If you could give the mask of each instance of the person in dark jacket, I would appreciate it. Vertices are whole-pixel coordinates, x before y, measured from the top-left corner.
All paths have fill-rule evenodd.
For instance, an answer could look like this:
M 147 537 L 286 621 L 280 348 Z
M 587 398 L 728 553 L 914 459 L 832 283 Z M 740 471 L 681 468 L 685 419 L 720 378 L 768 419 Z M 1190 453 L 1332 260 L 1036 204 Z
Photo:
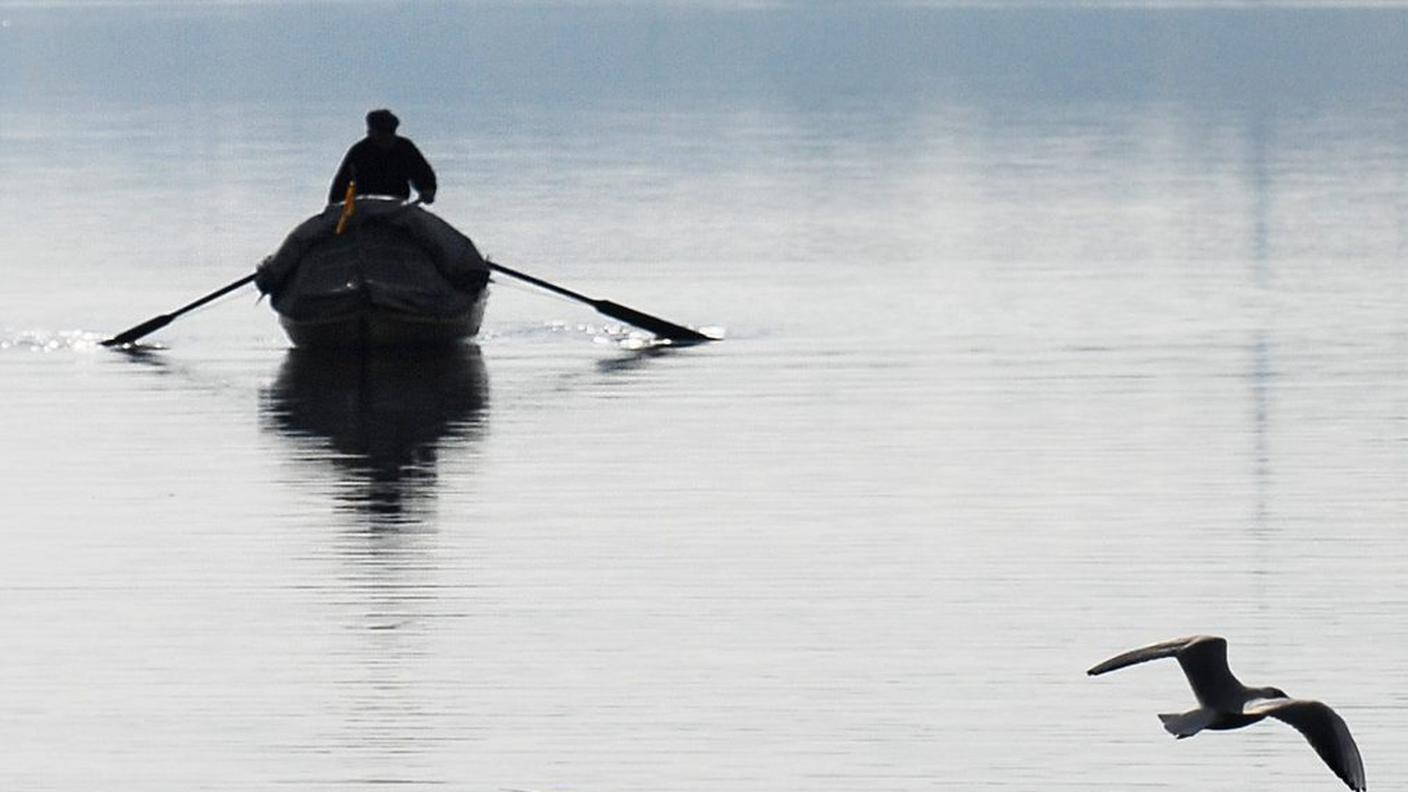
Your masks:
M 413 142 L 396 134 L 400 120 L 387 109 L 369 111 L 366 117 L 367 136 L 349 149 L 338 170 L 329 191 L 328 204 L 343 202 L 350 182 L 355 182 L 355 195 L 385 195 L 408 199 L 413 186 L 424 204 L 434 203 L 437 186 L 435 173 Z

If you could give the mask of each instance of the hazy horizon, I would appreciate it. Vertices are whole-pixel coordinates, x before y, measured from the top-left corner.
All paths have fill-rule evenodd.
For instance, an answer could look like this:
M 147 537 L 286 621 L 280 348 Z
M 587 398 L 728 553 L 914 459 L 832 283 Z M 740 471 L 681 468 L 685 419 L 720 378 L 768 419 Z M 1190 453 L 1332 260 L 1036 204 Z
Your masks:
M 447 3 L 413 5 L 352 1 L 331 19 L 322 2 L 53 5 L 10 5 L 0 32 L 0 71 L 13 76 L 0 85 L 0 96 L 162 102 L 210 99 L 261 101 L 470 101 L 497 108 L 523 101 L 658 103 L 663 108 L 725 96 L 816 107 L 884 97 L 896 107 L 940 101 L 1053 102 L 1116 99 L 1193 101 L 1204 105 L 1335 101 L 1346 96 L 1404 98 L 1408 56 L 1399 40 L 1408 18 L 1400 8 L 1276 7 L 1218 4 L 1155 12 L 1122 4 L 950 5 L 914 6 L 738 7 L 707 4 Z

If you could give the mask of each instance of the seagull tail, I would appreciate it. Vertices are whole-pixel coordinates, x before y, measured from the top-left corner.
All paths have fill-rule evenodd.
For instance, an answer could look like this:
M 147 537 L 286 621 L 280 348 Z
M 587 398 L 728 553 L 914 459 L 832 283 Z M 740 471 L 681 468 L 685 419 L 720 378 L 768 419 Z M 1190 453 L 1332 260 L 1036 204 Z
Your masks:
M 1180 739 L 1191 737 L 1210 725 L 1215 715 L 1213 711 L 1202 708 L 1179 714 L 1162 714 L 1158 715 L 1166 731 Z

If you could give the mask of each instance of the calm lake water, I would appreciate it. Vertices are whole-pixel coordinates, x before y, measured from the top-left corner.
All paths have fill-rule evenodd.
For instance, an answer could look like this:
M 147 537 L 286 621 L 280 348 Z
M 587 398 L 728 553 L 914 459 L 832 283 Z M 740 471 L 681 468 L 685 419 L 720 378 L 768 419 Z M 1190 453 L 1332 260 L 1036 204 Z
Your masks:
M 1240 677 L 1333 704 L 1354 730 L 1374 789 L 1408 783 L 1408 270 L 1408 13 L 1393 11 L 758 9 L 294 3 L 235 7 L 185 3 L 154 7 L 0 7 L 0 439 L 0 788 L 18 790 L 777 790 L 1342 788 L 1300 736 L 1281 723 L 1173 742 L 1154 716 L 1194 705 L 1172 661 L 1089 680 L 1083 670 L 1120 650 L 1193 632 L 1226 635 Z M 498 262 L 728 338 L 687 349 L 633 349 L 629 334 L 586 307 L 499 281 L 479 343 L 451 355 L 334 363 L 291 353 L 271 311 L 248 290 L 179 320 L 127 355 L 94 342 L 243 276 L 320 202 L 365 110 L 388 104 L 441 173 L 439 212 Z

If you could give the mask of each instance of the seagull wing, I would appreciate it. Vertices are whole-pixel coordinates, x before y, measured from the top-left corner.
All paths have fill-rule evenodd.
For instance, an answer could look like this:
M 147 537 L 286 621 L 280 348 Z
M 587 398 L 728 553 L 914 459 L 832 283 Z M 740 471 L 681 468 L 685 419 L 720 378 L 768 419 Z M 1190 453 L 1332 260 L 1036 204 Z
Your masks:
M 1200 636 L 1189 643 L 1178 655 L 1178 660 L 1198 701 L 1204 706 L 1223 711 L 1235 712 L 1241 709 L 1246 700 L 1245 688 L 1230 671 L 1227 661 L 1227 643 L 1223 638 Z
M 1200 640 L 1202 635 L 1162 642 L 1123 653 L 1107 660 L 1089 669 L 1086 674 L 1093 676 L 1102 674 L 1132 665 L 1162 658 L 1175 657 L 1192 642 Z
M 1335 774 L 1345 782 L 1352 791 L 1361 792 L 1366 789 L 1365 773 L 1358 749 L 1343 719 L 1328 706 L 1318 701 L 1291 699 L 1273 699 L 1256 703 L 1246 709 L 1247 714 L 1258 714 L 1273 717 L 1290 725 L 1301 733 Z
M 1242 694 L 1243 688 L 1229 670 L 1226 659 L 1226 641 L 1218 636 L 1192 636 L 1155 644 L 1127 652 L 1105 661 L 1088 670 L 1088 674 L 1093 676 L 1151 660 L 1170 657 L 1177 658 L 1199 702 L 1209 708 L 1227 711 L 1240 711 L 1244 698 Z

